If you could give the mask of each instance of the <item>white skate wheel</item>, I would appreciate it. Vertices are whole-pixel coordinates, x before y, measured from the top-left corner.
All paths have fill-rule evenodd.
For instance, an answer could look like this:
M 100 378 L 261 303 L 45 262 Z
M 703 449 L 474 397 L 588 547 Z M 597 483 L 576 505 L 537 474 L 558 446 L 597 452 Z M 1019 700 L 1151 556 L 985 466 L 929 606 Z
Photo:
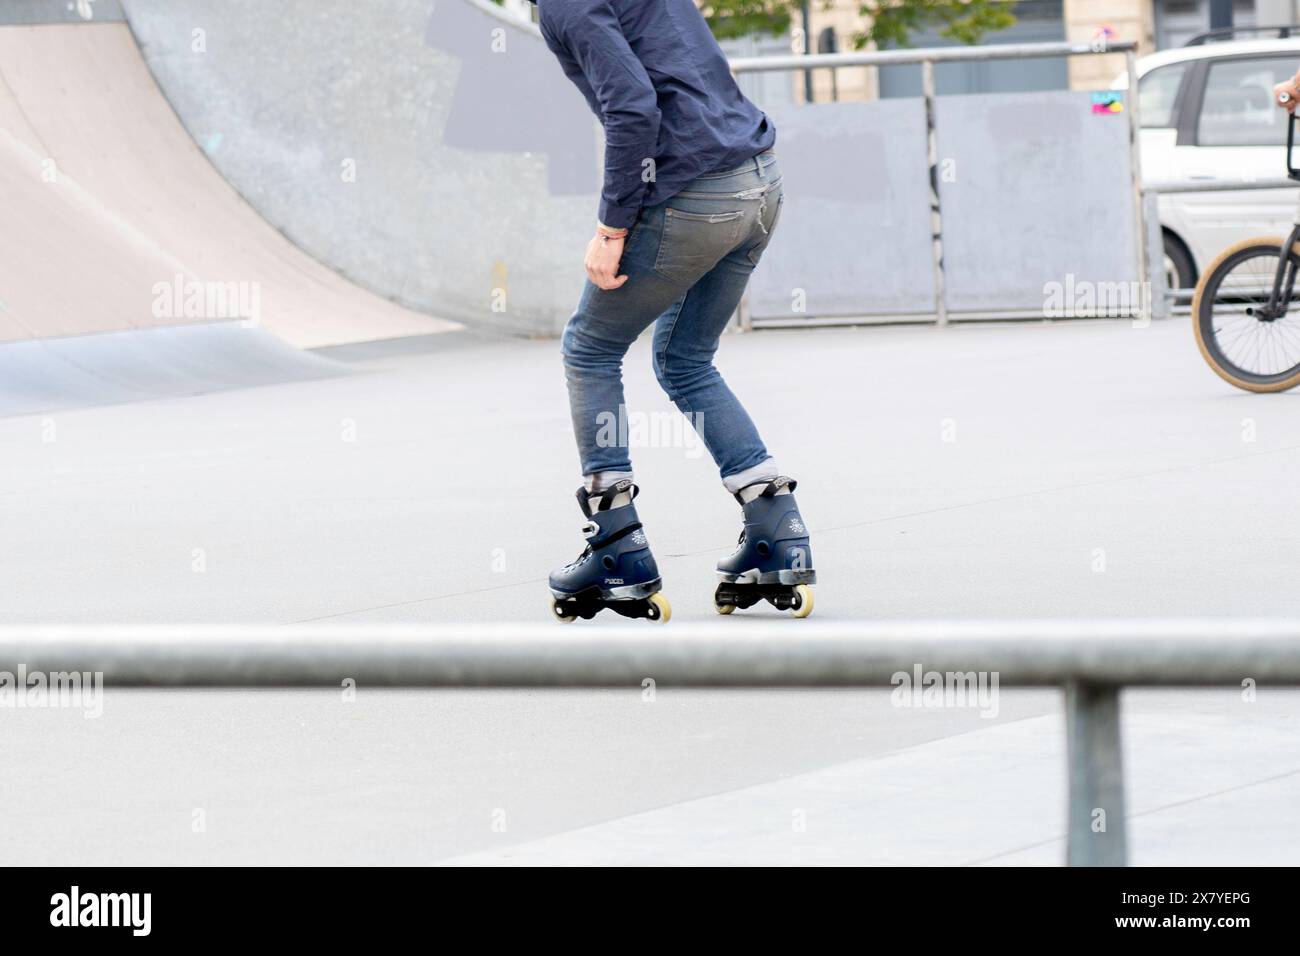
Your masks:
M 576 619 L 576 615 L 565 615 L 559 609 L 557 600 L 552 594 L 550 597 L 550 606 L 554 619 L 562 623 L 573 623 Z
M 792 608 L 792 613 L 795 618 L 805 618 L 812 613 L 814 605 L 813 592 L 811 586 L 805 584 L 795 585 L 794 591 L 795 603 Z
M 665 623 L 670 620 L 672 611 L 668 599 L 660 592 L 656 592 L 647 598 L 650 608 L 649 620 L 659 623 Z

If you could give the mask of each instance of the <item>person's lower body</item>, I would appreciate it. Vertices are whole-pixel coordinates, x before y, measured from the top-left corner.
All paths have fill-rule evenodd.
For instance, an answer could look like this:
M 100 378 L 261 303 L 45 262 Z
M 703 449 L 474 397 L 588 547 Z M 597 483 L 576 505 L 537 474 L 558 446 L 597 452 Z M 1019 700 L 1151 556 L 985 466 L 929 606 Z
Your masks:
M 781 177 L 774 153 L 766 152 L 740 168 L 699 178 L 666 202 L 642 210 L 627 239 L 619 273 L 630 277 L 619 289 L 603 290 L 587 282 L 576 311 L 563 332 L 562 348 L 573 423 L 585 482 L 581 494 L 598 494 L 634 479 L 628 444 L 631 425 L 622 387 L 622 360 L 637 337 L 653 323 L 653 365 L 658 382 L 699 435 L 718 468 L 726 490 L 739 497 L 749 488 L 781 477 L 750 416 L 713 365 L 719 341 L 776 226 L 783 200 Z
M 562 347 L 573 422 L 585 484 L 594 491 L 633 476 L 628 441 L 629 424 L 621 373 L 625 353 L 642 332 L 654 323 L 653 364 L 658 381 L 699 434 L 733 494 L 746 481 L 777 474 L 753 421 L 712 364 L 719 341 L 774 230 L 782 201 L 781 176 L 773 153 L 763 153 L 741 169 L 699 178 L 665 203 L 643 209 L 626 242 L 620 270 L 629 280 L 619 289 L 602 290 L 586 282 L 577 310 L 563 332 Z

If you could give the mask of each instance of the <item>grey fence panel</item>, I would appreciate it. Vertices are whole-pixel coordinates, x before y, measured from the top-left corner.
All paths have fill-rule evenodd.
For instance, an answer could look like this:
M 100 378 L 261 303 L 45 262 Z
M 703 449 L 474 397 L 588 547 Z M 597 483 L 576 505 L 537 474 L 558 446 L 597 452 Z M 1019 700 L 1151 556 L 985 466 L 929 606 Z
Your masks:
M 1123 112 L 1094 111 L 1093 95 L 1087 91 L 1047 92 L 940 97 L 936 102 L 939 183 L 948 309 L 953 313 L 1044 309 L 1047 284 L 1057 283 L 1067 306 L 1086 303 L 1089 294 L 1107 302 L 1138 298 L 1137 252 L 1128 122 Z
M 775 235 L 750 285 L 749 312 L 755 321 L 821 316 L 931 314 L 935 305 L 929 221 L 929 191 L 924 100 L 914 99 L 777 107 L 768 110 L 778 128 L 778 152 L 787 197 Z

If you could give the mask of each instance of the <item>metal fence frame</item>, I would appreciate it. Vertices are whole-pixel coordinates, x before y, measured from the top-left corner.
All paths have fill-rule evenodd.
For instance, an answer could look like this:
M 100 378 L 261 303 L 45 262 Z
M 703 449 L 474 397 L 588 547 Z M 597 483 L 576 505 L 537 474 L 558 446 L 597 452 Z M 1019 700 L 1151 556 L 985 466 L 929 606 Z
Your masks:
M 339 686 L 342 681 L 386 687 L 641 687 L 647 678 L 665 686 L 718 687 L 891 687 L 895 674 L 912 674 L 916 666 L 943 673 L 998 675 L 999 686 L 1062 687 L 1067 721 L 1068 806 L 1067 861 L 1070 865 L 1123 865 L 1128 861 L 1119 694 L 1127 686 L 1194 687 L 1244 683 L 1300 686 L 1300 621 L 1219 619 L 1137 620 L 849 622 L 741 621 L 560 627 L 556 625 L 285 625 L 13 626 L 0 628 L 0 671 L 102 673 L 105 687 Z M 1103 828 L 1097 829 L 1097 810 L 1105 811 Z
M 934 67 L 935 63 L 1119 54 L 1125 55 L 1128 84 L 1124 103 L 1128 118 L 1131 177 L 1138 279 L 1141 289 L 1149 288 L 1147 237 L 1141 175 L 1135 41 L 1087 43 L 1058 42 L 936 48 L 738 58 L 730 61 L 733 74 L 862 66 L 921 65 L 927 130 L 932 232 L 932 264 L 935 294 L 934 311 L 936 325 L 947 326 L 949 319 L 946 298 L 938 172 Z M 741 329 L 750 330 L 755 325 L 743 300 L 737 316 Z M 1150 302 L 1141 300 L 1136 306 L 1134 319 L 1150 319 Z M 815 324 L 856 324 L 859 319 L 818 317 Z

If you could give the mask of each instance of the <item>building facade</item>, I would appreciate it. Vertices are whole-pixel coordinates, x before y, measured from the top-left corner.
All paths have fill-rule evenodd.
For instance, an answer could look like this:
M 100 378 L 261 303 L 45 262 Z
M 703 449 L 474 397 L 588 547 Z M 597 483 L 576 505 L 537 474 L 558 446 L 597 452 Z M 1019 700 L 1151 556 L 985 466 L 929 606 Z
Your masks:
M 1181 45 L 1227 20 L 1236 28 L 1300 23 L 1300 0 L 1024 0 L 1013 4 L 1017 24 L 983 39 L 985 44 L 1055 41 L 1090 42 L 1102 34 L 1115 40 L 1139 42 L 1139 54 Z M 1108 87 L 1125 66 L 1121 56 L 1072 57 L 1061 61 L 1010 61 L 941 66 L 935 73 L 940 93 L 1062 88 L 1095 89 Z M 812 94 L 815 101 L 917 95 L 921 76 L 917 67 L 896 67 L 885 70 L 857 70 L 817 71 L 812 76 Z M 859 0 L 811 0 L 809 14 L 812 50 L 854 50 L 854 39 L 870 23 L 859 11 Z M 953 45 L 931 30 L 912 37 L 912 47 Z M 797 53 L 803 51 L 803 28 L 797 22 L 791 44 Z M 806 83 L 797 77 L 793 97 L 806 100 Z
M 1008 0 L 1017 21 L 1009 28 L 984 37 L 983 44 L 1025 43 L 1059 41 L 1091 43 L 1099 37 L 1139 43 L 1139 55 L 1183 45 L 1196 36 L 1227 25 L 1237 28 L 1300 25 L 1300 0 Z M 936 65 L 936 84 L 939 94 L 1026 91 L 1042 89 L 1106 89 L 1125 70 L 1122 55 Z M 920 66 L 901 66 L 885 68 L 850 68 L 810 70 L 807 75 L 749 74 L 740 79 L 746 93 L 763 105 L 779 105 L 790 102 L 870 99 L 920 95 L 921 79 Z M 871 21 L 860 12 L 860 0 L 808 0 L 809 41 L 805 41 L 803 23 L 797 13 L 789 36 L 759 35 L 722 43 L 729 57 L 770 55 L 787 53 L 851 51 Z M 912 35 L 911 47 L 939 47 L 956 45 L 932 29 Z M 497 0 L 505 9 L 534 20 L 536 7 L 527 0 Z

